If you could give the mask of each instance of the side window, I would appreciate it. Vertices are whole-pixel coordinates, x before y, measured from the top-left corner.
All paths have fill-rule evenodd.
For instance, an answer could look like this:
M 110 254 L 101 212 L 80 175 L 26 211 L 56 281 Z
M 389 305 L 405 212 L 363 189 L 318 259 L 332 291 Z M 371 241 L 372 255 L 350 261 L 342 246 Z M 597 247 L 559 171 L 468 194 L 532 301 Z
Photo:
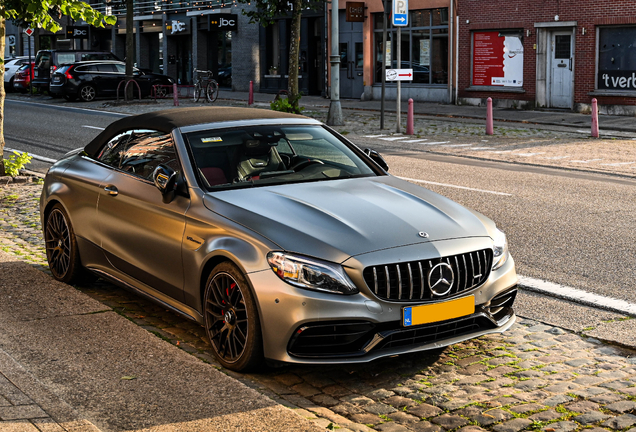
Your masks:
M 117 73 L 125 74 L 125 65 L 121 64 L 115 64 L 114 66 Z
M 97 159 L 101 162 L 115 168 L 120 168 L 122 159 L 127 147 L 128 142 L 132 135 L 132 131 L 128 131 L 114 137 L 105 145 L 97 156 Z
M 115 67 L 111 64 L 98 64 L 97 67 L 98 71 L 101 72 L 109 72 L 111 73 L 116 72 L 116 71 Z
M 171 168 L 176 171 L 180 171 L 180 167 L 178 161 L 176 152 L 171 134 L 157 131 L 147 130 L 135 130 L 127 144 L 126 149 L 122 157 L 121 170 L 134 174 L 145 179 L 150 180 L 155 169 L 159 164 L 163 164 Z

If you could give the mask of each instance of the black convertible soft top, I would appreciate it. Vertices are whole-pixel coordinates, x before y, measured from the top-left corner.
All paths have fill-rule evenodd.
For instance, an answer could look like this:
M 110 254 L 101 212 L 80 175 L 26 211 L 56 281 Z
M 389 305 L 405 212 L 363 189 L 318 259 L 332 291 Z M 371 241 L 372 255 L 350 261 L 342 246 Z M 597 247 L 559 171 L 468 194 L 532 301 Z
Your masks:
M 93 158 L 112 137 L 131 129 L 144 129 L 161 131 L 168 133 L 176 128 L 200 124 L 229 121 L 286 118 L 307 118 L 303 116 L 262 109 L 226 107 L 195 107 L 191 108 L 177 108 L 136 115 L 123 118 L 112 123 L 86 146 L 83 150 Z

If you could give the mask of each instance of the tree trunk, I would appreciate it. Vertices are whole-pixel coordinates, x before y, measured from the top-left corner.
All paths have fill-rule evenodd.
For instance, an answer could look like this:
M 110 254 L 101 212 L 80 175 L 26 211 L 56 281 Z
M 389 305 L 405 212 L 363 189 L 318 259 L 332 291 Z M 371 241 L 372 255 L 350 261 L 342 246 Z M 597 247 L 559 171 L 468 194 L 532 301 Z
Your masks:
M 5 176 L 4 156 L 4 148 L 5 144 L 4 133 L 4 111 L 5 91 L 3 83 L 4 83 L 4 65 L 0 65 L 0 88 L 0 176 Z M 0 16 L 0 52 L 4 57 L 5 45 L 5 35 L 6 31 L 5 26 L 5 21 L 4 17 Z
M 133 7 L 134 0 L 127 0 L 126 5 L 126 81 L 127 81 L 133 78 L 134 52 L 135 35 L 134 34 L 134 11 Z M 129 85 L 125 98 L 127 100 L 133 100 L 133 95 L 134 85 Z
M 301 29 L 302 0 L 293 0 L 293 5 L 291 29 L 289 57 L 288 84 L 288 98 L 294 107 L 298 109 L 298 97 L 299 93 L 298 84 L 299 58 L 300 37 Z

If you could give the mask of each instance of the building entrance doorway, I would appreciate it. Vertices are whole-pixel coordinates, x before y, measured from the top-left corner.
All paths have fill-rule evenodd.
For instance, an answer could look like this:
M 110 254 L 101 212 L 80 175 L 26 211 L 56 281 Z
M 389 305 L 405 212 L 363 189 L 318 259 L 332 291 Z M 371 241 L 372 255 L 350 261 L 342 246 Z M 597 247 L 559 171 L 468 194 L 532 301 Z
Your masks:
M 343 10 L 339 15 L 339 42 L 340 64 L 340 96 L 343 98 L 361 98 L 364 90 L 363 71 L 364 64 L 363 55 L 363 23 L 359 22 L 346 22 L 346 15 Z
M 549 106 L 555 108 L 563 108 L 572 109 L 573 99 L 574 55 L 572 31 L 565 30 L 551 32 L 549 44 L 548 69 L 547 73 L 548 79 L 548 94 Z

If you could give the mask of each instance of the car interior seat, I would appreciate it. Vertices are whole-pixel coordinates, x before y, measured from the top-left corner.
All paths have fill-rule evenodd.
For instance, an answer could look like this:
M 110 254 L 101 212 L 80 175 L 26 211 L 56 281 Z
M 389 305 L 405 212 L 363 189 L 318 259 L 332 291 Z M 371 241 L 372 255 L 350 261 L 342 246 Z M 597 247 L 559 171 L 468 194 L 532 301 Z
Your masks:
M 244 141 L 242 152 L 240 156 L 237 168 L 240 179 L 249 177 L 256 180 L 261 172 L 270 171 L 281 171 L 287 169 L 278 152 L 275 147 L 269 144 L 266 140 L 253 139 L 249 139 Z

